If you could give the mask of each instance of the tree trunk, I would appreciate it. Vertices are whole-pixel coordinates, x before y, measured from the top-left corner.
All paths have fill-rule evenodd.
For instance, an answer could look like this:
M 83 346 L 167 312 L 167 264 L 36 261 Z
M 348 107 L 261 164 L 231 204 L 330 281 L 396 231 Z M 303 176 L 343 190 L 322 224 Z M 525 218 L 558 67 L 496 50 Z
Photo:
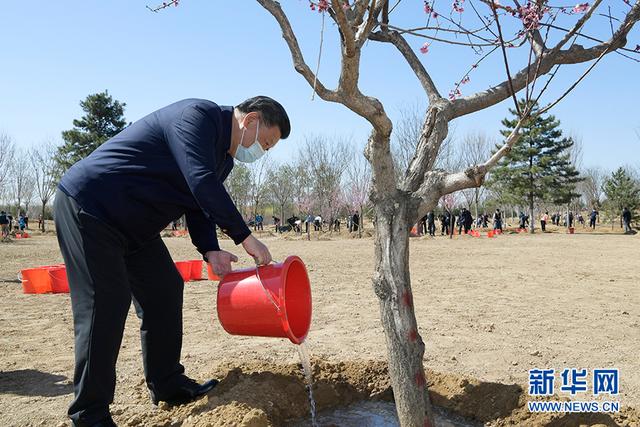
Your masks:
M 477 227 L 479 214 L 479 209 L 478 205 L 479 201 L 479 189 L 477 188 L 474 189 L 475 197 L 475 223 L 476 227 L 473 228 L 479 228 L 481 227 Z
M 529 219 L 530 219 L 529 223 L 530 233 L 534 234 L 535 229 L 534 208 L 534 200 L 533 193 L 529 193 Z
M 363 210 L 362 206 L 360 206 L 359 213 L 358 235 L 359 238 L 362 238 L 363 218 Z
M 427 390 L 423 365 L 424 343 L 418 331 L 414 311 L 409 268 L 409 225 L 415 221 L 408 215 L 407 202 L 402 200 L 388 200 L 377 203 L 375 207 L 376 218 L 375 225 L 376 232 L 375 241 L 375 271 L 373 281 L 374 290 L 379 300 L 382 323 L 385 335 L 388 354 L 389 370 L 397 413 L 401 426 L 435 426 Z
M 46 201 L 43 201 L 42 206 L 42 222 L 41 227 L 43 234 L 45 231 L 45 215 L 46 205 Z

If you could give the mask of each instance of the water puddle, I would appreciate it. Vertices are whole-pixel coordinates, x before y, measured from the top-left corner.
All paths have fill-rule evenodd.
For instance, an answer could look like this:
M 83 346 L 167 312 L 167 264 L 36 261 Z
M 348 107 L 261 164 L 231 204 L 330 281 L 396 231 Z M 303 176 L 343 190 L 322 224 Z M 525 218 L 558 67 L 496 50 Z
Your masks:
M 314 420 L 299 420 L 287 425 L 294 427 L 307 427 L 311 421 L 313 426 L 324 427 L 332 426 L 345 427 L 398 427 L 399 423 L 396 414 L 394 402 L 378 401 L 364 401 L 342 408 L 336 408 L 319 412 Z M 435 410 L 435 422 L 437 427 L 481 427 L 482 423 L 470 421 L 436 406 Z

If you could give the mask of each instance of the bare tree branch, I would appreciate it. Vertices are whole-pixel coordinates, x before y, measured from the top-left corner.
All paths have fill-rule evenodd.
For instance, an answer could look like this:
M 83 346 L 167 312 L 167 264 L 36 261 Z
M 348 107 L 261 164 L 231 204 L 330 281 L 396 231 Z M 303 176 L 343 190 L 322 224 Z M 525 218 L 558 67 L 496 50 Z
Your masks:
M 551 51 L 557 51 L 561 49 L 571 38 L 574 35 L 583 27 L 587 20 L 591 17 L 593 13 L 603 0 L 596 0 L 593 4 L 585 14 L 578 20 L 574 26 Z
M 340 102 L 340 97 L 337 92 L 327 89 L 317 78 L 305 61 L 296 37 L 288 19 L 282 10 L 278 2 L 273 0 L 257 0 L 259 4 L 272 14 L 281 27 L 283 36 L 289 48 L 293 61 L 294 67 L 298 73 L 302 75 L 312 87 L 315 87 L 316 93 L 324 100 L 334 102 Z
M 619 28 L 610 40 L 587 49 L 577 44 L 568 49 L 554 52 L 549 51 L 543 55 L 537 75 L 547 74 L 557 64 L 577 64 L 597 59 L 603 52 L 608 53 L 625 45 L 627 35 L 640 18 L 640 0 L 636 0 L 634 5 Z M 499 84 L 479 93 L 452 101 L 453 117 L 458 117 L 475 112 L 496 104 L 511 96 L 509 79 Z M 529 81 L 533 78 L 534 71 L 525 67 L 512 78 L 513 91 L 517 92 L 524 88 L 527 81 L 527 73 L 531 74 Z
M 426 93 L 431 103 L 435 102 L 441 97 L 433 81 L 413 50 L 402 36 L 396 31 L 386 32 L 388 33 L 378 32 L 370 34 L 369 38 L 372 40 L 384 42 L 393 44 L 401 53 L 417 77 Z

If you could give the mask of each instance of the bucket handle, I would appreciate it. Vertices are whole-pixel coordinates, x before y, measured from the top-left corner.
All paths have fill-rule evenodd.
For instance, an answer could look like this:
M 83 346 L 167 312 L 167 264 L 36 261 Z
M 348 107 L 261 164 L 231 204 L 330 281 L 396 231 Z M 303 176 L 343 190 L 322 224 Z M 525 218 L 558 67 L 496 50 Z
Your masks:
M 276 302 L 273 296 L 269 290 L 265 287 L 263 282 L 260 276 L 259 269 L 260 265 L 256 265 L 256 276 L 258 279 L 267 297 L 274 306 L 276 308 L 278 315 L 282 316 L 282 312 L 281 308 Z

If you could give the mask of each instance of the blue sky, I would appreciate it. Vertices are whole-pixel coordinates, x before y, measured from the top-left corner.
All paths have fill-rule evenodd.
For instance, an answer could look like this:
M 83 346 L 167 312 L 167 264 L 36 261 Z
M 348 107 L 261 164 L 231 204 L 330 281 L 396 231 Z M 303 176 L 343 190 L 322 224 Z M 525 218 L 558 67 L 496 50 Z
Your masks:
M 72 128 L 72 120 L 82 115 L 78 102 L 89 94 L 107 89 L 116 99 L 126 102 L 126 119 L 133 121 L 160 107 L 186 97 L 208 98 L 220 104 L 233 105 L 257 93 L 277 98 L 290 113 L 293 134 L 281 143 L 274 157 L 283 161 L 294 155 L 298 143 L 310 134 L 350 137 L 358 147 L 363 147 L 370 129 L 364 120 L 342 106 L 311 99 L 311 88 L 293 69 L 289 53 L 274 19 L 253 0 L 182 0 L 181 6 L 153 14 L 144 7 L 156 3 L 133 0 L 69 0 L 64 2 L 5 2 L 0 19 L 0 49 L 3 59 L 0 69 L 0 130 L 8 134 L 21 146 L 30 146 L 49 139 L 60 143 L 60 131 Z M 566 132 L 582 136 L 585 165 L 601 165 L 610 170 L 622 164 L 640 165 L 640 115 L 638 111 L 640 64 L 613 54 L 605 58 L 580 86 L 553 110 Z M 390 47 L 371 42 L 365 47 L 362 61 L 361 86 L 363 93 L 380 98 L 393 120 L 405 106 L 424 102 L 424 93 L 402 58 Z M 447 94 L 475 59 L 470 50 L 435 43 L 428 54 L 420 56 L 443 94 Z M 314 68 L 318 52 L 320 16 L 309 11 L 306 0 L 282 0 L 298 35 L 305 57 Z M 478 130 L 497 137 L 501 121 L 511 104 L 507 101 L 484 111 L 458 119 L 454 124 L 456 137 Z M 339 51 L 335 29 L 327 18 L 320 77 L 330 87 L 338 77 Z M 466 96 L 504 79 L 501 57 L 496 55 L 471 76 L 471 82 L 462 89 Z M 405 0 L 394 17 L 401 25 L 418 26 L 425 24 L 421 1 Z M 584 65 L 566 67 L 559 73 L 551 94 L 558 95 L 585 69 Z M 607 35 L 609 22 L 602 19 L 591 26 L 589 34 Z M 640 40 L 640 31 L 636 27 L 629 38 L 632 49 Z M 624 12 L 622 1 L 613 5 L 614 12 Z M 421 40 L 409 39 L 417 51 L 422 44 Z M 443 14 L 449 7 L 444 5 L 435 8 Z M 516 61 L 523 54 L 509 52 Z

